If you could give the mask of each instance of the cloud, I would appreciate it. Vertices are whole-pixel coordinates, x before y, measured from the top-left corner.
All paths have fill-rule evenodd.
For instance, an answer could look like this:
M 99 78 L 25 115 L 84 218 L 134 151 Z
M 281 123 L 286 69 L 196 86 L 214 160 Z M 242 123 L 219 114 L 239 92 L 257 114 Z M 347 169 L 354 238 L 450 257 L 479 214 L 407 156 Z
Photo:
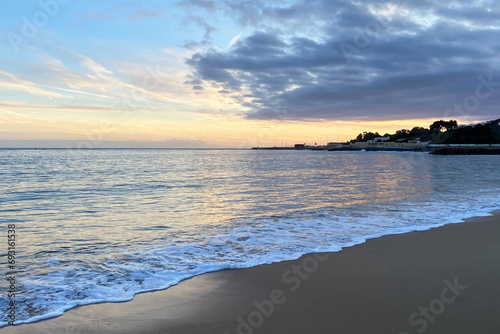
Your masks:
M 165 13 L 160 6 L 142 3 L 138 1 L 123 1 L 125 2 L 116 1 L 104 5 L 105 8 L 107 5 L 111 6 L 99 11 L 89 11 L 77 13 L 75 17 L 86 20 L 96 20 L 111 19 L 115 17 L 124 17 L 131 21 L 135 21 L 150 18 L 160 18 L 165 16 Z
M 227 47 L 227 49 L 231 48 L 240 38 L 242 34 L 242 32 L 238 33 L 235 37 L 233 37 Z
M 253 32 L 233 43 L 231 48 L 226 50 L 212 49 L 194 54 L 187 62 L 193 69 L 193 77 L 207 84 L 218 86 L 222 91 L 231 92 L 247 109 L 245 116 L 251 119 L 274 119 L 279 110 L 280 117 L 295 120 L 321 120 L 408 119 L 442 117 L 446 114 L 459 117 L 446 111 L 475 93 L 479 76 L 492 75 L 494 82 L 500 82 L 500 45 L 497 38 L 500 28 L 500 4 L 495 1 L 475 1 L 463 4 L 452 1 L 423 1 L 417 4 L 405 0 L 396 5 L 387 1 L 353 2 L 347 0 L 283 1 L 274 3 L 221 1 L 241 24 L 253 27 Z M 478 108 L 472 112 L 480 119 L 498 116 L 498 95 L 492 95 L 489 99 L 481 100 Z M 255 20 L 252 13 L 259 13 Z
M 23 62 L 23 69 L 27 69 L 22 74 L 0 71 L 0 91 L 9 91 L 9 94 L 30 94 L 34 97 L 19 103 L 12 103 L 17 98 L 13 95 L 8 102 L 6 98 L 0 104 L 7 109 L 55 111 L 61 110 L 80 112 L 105 112 L 130 110 L 166 113 L 176 110 L 183 110 L 194 113 L 204 103 L 203 99 L 195 101 L 191 98 L 197 94 L 182 84 L 185 78 L 185 72 L 177 73 L 172 73 L 168 69 L 176 55 L 168 52 L 154 66 L 132 61 L 124 63 L 114 63 L 112 68 L 86 56 L 65 48 L 58 49 L 59 58 L 55 58 L 46 51 L 31 47 L 36 62 Z M 205 111 L 212 112 L 205 107 Z M 180 61 L 181 66 L 186 66 Z
M 0 117 L 0 122 L 5 121 L 5 123 L 14 124 L 12 123 L 23 124 L 40 124 L 40 122 L 47 123 L 51 123 L 51 120 L 41 117 L 36 117 L 20 113 L 12 112 L 12 111 L 1 108 L 0 109 L 0 115 L 3 114 L 7 114 L 8 118 L 2 119 L 4 117 Z
M 201 42 L 196 42 L 191 40 L 184 43 L 184 47 L 189 50 L 193 50 L 198 49 L 202 47 L 210 45 L 212 38 L 212 33 L 218 29 L 215 27 L 210 25 L 205 19 L 200 16 L 196 15 L 189 15 L 184 18 L 183 23 L 184 26 L 194 23 L 205 30 L 205 33 L 203 37 Z
M 177 3 L 182 7 L 198 7 L 211 12 L 216 10 L 218 6 L 216 2 L 211 0 L 184 0 Z
M 11 73 L 4 71 L 0 71 L 0 90 L 21 91 L 26 92 L 33 95 L 45 97 L 52 99 L 53 98 L 62 97 L 62 95 L 56 92 L 50 91 L 42 88 L 35 83 L 28 80 L 22 79 Z
M 128 19 L 134 21 L 149 18 L 159 18 L 164 17 L 164 13 L 162 12 L 146 10 L 137 10 L 137 11 L 131 14 L 127 15 Z
M 101 13 L 92 11 L 87 12 L 81 13 L 77 15 L 78 18 L 82 18 L 86 20 L 92 20 L 107 19 L 110 17 L 109 14 L 105 13 Z

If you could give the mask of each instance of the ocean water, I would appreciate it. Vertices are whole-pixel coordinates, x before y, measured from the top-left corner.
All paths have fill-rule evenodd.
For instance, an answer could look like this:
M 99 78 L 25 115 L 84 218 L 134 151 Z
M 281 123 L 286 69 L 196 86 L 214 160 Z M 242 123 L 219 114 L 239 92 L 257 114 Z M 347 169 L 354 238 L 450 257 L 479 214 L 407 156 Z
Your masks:
M 458 223 L 469 217 L 485 215 L 500 208 L 500 156 L 434 156 L 422 153 L 219 150 L 0 150 L 0 223 L 6 240 L 8 224 L 16 224 L 17 325 L 56 316 L 75 306 L 106 301 L 128 301 L 137 293 L 167 288 L 185 279 L 207 272 L 230 268 L 240 268 L 297 258 L 308 252 L 336 251 L 380 236 L 427 229 L 451 223 Z M 2 278 L 0 285 L 0 327 L 7 324 L 4 310 L 8 307 L 8 282 Z M 7 242 L 0 244 L 1 272 L 7 273 Z

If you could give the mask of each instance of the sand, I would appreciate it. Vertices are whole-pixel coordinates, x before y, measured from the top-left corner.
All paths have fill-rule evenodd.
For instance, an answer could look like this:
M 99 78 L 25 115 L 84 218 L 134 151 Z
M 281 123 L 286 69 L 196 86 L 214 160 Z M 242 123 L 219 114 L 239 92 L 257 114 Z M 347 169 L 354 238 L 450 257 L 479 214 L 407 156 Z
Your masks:
M 137 295 L 133 301 L 125 303 L 107 303 L 76 308 L 57 318 L 26 325 L 1 328 L 0 333 L 62 333 L 66 334 L 93 333 L 218 333 L 330 333 L 362 334 L 371 333 L 397 334 L 430 333 L 477 334 L 500 333 L 500 213 L 493 216 L 471 219 L 464 223 L 449 225 L 427 231 L 382 237 L 335 253 L 309 254 L 297 260 L 245 269 L 220 271 L 195 277 L 167 290 Z

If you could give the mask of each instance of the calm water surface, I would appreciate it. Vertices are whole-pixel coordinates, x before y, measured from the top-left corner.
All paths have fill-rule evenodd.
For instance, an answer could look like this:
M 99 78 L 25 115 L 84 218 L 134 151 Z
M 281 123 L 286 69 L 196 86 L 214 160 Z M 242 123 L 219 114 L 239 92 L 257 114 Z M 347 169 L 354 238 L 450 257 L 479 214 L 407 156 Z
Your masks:
M 296 258 L 311 251 L 336 251 L 378 236 L 424 229 L 449 223 L 455 223 L 472 216 L 483 215 L 500 208 L 500 156 L 433 156 L 423 153 L 216 150 L 105 150 L 83 151 L 49 150 L 0 150 L 0 221 L 6 236 L 8 224 L 16 224 L 17 278 L 17 314 L 18 324 L 58 315 L 74 306 L 104 301 L 129 301 L 136 293 L 166 288 L 184 279 L 201 273 L 228 268 L 239 268 Z M 7 282 L 1 282 L 0 309 L 7 309 Z M 6 242 L 0 256 L 6 261 Z M 0 326 L 6 325 L 6 317 L 2 314 Z

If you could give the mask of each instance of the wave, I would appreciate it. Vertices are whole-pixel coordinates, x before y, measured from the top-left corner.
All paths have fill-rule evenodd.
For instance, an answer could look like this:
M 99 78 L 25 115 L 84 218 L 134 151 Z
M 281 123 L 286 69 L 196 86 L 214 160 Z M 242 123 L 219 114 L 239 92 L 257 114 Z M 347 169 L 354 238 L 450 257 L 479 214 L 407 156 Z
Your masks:
M 189 229 L 182 231 L 161 225 L 149 227 L 166 233 L 162 236 L 148 243 L 138 245 L 132 244 L 126 250 L 119 247 L 104 248 L 92 259 L 85 250 L 79 253 L 55 252 L 40 265 L 46 270 L 31 276 L 27 271 L 19 274 L 19 294 L 27 303 L 17 305 L 17 324 L 28 323 L 62 315 L 66 311 L 77 306 L 105 302 L 122 302 L 130 300 L 139 293 L 166 289 L 186 279 L 205 273 L 226 269 L 251 267 L 270 263 L 296 259 L 305 254 L 315 252 L 337 252 L 345 248 L 363 243 L 367 240 L 388 235 L 426 230 L 448 224 L 461 222 L 470 217 L 489 215 L 493 211 L 500 209 L 500 194 L 484 192 L 443 198 L 431 198 L 412 201 L 364 204 L 345 208 L 324 208 L 320 210 L 296 212 L 289 215 L 233 219 L 220 225 Z M 8 303 L 7 296 L 1 295 L 0 305 L 3 310 Z M 7 325 L 5 317 L 0 323 L 0 327 Z

